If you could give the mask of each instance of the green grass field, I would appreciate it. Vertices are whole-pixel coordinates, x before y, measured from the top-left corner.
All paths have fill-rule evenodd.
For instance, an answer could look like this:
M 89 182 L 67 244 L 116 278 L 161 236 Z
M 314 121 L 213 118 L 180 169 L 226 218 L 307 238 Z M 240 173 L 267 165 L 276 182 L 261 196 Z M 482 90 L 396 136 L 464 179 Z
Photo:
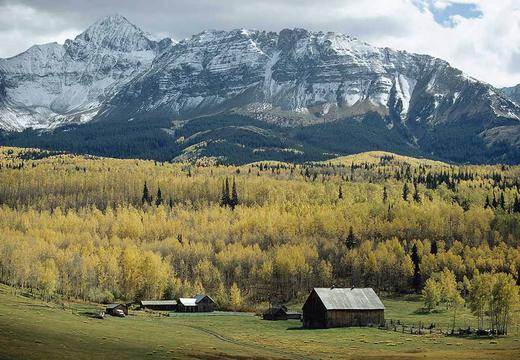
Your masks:
M 168 316 L 134 310 L 127 318 L 115 318 L 95 319 L 90 315 L 103 308 L 92 304 L 71 303 L 64 307 L 13 294 L 12 288 L 0 285 L 0 359 L 228 359 L 355 359 L 359 358 L 380 359 L 517 359 L 520 355 L 520 338 L 516 327 L 510 336 L 496 339 L 467 339 L 434 335 L 413 335 L 369 328 L 352 328 L 317 330 L 302 330 L 299 321 L 268 322 L 251 315 L 191 316 Z M 385 302 L 387 318 L 399 319 L 407 323 L 434 322 L 440 326 L 449 327 L 451 312 L 443 312 L 432 314 L 420 314 L 421 302 L 390 299 Z M 458 324 L 462 326 L 475 320 L 468 312 L 462 312 Z

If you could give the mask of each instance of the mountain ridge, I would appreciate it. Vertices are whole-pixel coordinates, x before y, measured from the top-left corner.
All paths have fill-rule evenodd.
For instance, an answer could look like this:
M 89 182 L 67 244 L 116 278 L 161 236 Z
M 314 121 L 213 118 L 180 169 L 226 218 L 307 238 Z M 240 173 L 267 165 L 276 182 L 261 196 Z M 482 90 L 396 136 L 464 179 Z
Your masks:
M 52 43 L 32 46 L 27 50 L 13 57 L 0 60 L 0 83 L 1 93 L 0 127 L 10 131 L 19 131 L 29 128 L 51 129 L 66 124 L 88 122 L 95 116 L 101 103 L 134 75 L 148 65 L 168 42 L 160 43 L 147 39 L 144 33 L 124 17 L 112 15 L 97 21 L 72 40 L 66 40 L 63 45 Z
M 162 148 L 171 159 L 188 154 L 196 147 L 196 156 L 208 155 L 228 159 L 230 150 L 254 153 L 283 158 L 288 150 L 306 153 L 303 157 L 310 160 L 345 154 L 367 144 L 382 150 L 400 150 L 411 154 L 420 153 L 451 161 L 519 161 L 520 131 L 520 107 L 502 91 L 468 76 L 445 61 L 434 57 L 372 46 L 351 36 L 332 32 L 314 32 L 303 29 L 284 29 L 279 32 L 239 29 L 228 31 L 206 30 L 174 44 L 166 39 L 159 42 L 151 40 L 144 32 L 120 15 L 112 15 L 97 21 L 73 40 L 29 49 L 29 60 L 19 64 L 0 59 L 0 126 L 9 131 L 4 139 L 23 145 L 35 137 L 11 132 L 31 129 L 45 129 L 66 138 L 91 131 L 74 128 L 78 123 L 94 129 L 105 126 L 121 132 L 136 131 L 132 136 L 141 137 L 144 129 L 150 137 L 142 141 Z M 186 141 L 192 121 L 196 124 L 205 123 L 206 129 L 189 135 Z M 211 124 L 200 121 L 201 116 L 228 124 L 218 129 Z M 31 87 L 31 76 L 42 75 L 48 81 Z M 307 134 L 314 129 L 323 135 L 313 138 Z M 70 126 L 74 127 L 70 136 L 62 133 Z M 63 73 L 59 73 L 57 64 L 65 64 Z M 222 148 L 224 142 L 226 150 L 221 153 L 212 147 Z M 74 79 L 66 87 L 63 78 Z M 248 138 L 246 145 L 237 132 Z M 51 146 L 53 136 L 45 132 Z M 275 148 L 269 139 L 278 139 Z

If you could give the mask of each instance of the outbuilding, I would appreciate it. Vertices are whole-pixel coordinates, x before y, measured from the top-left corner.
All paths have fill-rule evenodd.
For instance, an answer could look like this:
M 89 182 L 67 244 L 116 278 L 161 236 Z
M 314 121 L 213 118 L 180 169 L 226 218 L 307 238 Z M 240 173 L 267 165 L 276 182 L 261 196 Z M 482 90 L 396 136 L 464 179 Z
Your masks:
M 114 316 L 118 316 L 117 315 L 116 311 L 119 310 L 124 311 L 122 312 L 126 315 L 128 315 L 128 306 L 124 304 L 109 304 L 106 306 L 105 313 L 105 314 Z
M 179 298 L 177 305 L 177 312 L 213 312 L 215 309 L 215 303 L 213 299 L 207 295 L 199 294 L 194 297 L 190 298 Z
M 286 307 L 282 305 L 283 306 L 278 306 L 272 307 L 267 310 L 262 314 L 262 318 L 265 320 L 282 320 L 295 319 L 299 320 L 301 319 L 301 315 L 300 313 L 288 311 Z
M 336 288 L 314 288 L 304 304 L 303 309 L 303 326 L 307 328 L 325 328 L 340 327 L 363 326 L 378 326 L 384 322 L 384 313 L 385 307 L 375 292 L 372 288 Z
M 198 308 L 198 312 L 213 312 L 215 309 L 215 305 L 216 305 L 214 301 L 210 296 L 202 294 L 199 294 L 195 296 L 195 304 L 196 302 Z
M 158 311 L 175 311 L 177 307 L 177 301 L 175 300 L 153 300 L 143 301 L 145 300 L 139 302 L 141 310 L 142 309 L 146 309 Z

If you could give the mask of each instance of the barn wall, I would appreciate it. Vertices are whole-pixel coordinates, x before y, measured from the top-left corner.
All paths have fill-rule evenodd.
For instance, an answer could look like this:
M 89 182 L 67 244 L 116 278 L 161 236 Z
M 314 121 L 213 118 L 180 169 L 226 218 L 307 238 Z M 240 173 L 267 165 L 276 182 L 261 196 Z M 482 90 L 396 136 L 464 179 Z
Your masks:
M 323 304 L 315 292 L 313 291 L 309 296 L 303 307 L 303 326 L 307 328 L 323 328 L 327 327 L 327 313 L 325 308 Z
M 198 312 L 198 308 L 195 306 L 185 306 L 179 303 L 177 306 L 177 312 Z
M 175 311 L 177 307 L 177 305 L 161 305 L 157 304 L 155 305 L 150 305 L 142 306 L 142 308 L 158 311 Z
M 199 313 L 200 312 L 213 312 L 215 309 L 215 303 L 206 297 L 204 299 L 200 301 L 197 305 Z
M 326 327 L 335 327 L 358 326 L 377 326 L 384 323 L 384 310 L 331 310 L 327 312 L 327 316 Z

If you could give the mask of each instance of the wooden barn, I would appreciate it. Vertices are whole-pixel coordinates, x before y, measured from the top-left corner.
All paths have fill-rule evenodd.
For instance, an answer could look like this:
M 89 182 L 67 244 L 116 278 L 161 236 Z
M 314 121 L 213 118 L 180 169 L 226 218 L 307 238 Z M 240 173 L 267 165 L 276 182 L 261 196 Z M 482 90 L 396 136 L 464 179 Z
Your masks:
M 314 288 L 307 299 L 303 307 L 303 326 L 307 328 L 325 328 L 340 327 L 363 326 L 377 326 L 384 323 L 384 313 L 385 307 L 373 289 L 369 288 Z
M 126 315 L 128 315 L 128 306 L 124 304 L 109 304 L 107 306 L 106 305 L 105 314 L 114 316 L 115 315 L 117 310 L 121 310 Z
M 155 300 L 153 301 L 141 301 L 139 302 L 141 310 L 142 309 L 146 309 L 158 311 L 175 311 L 177 307 L 177 301 L 173 300 Z
M 213 299 L 207 295 L 199 294 L 195 296 L 195 301 L 197 305 L 198 309 L 198 312 L 213 312 L 215 309 L 215 305 L 216 305 Z
M 215 309 L 215 303 L 212 298 L 206 295 L 199 294 L 192 298 L 179 298 L 177 305 L 177 312 L 213 312 Z
M 265 320 L 282 320 L 295 319 L 299 320 L 301 319 L 301 315 L 300 313 L 288 311 L 288 309 L 284 306 L 274 306 L 276 307 L 272 307 L 267 310 L 262 314 L 262 318 Z

